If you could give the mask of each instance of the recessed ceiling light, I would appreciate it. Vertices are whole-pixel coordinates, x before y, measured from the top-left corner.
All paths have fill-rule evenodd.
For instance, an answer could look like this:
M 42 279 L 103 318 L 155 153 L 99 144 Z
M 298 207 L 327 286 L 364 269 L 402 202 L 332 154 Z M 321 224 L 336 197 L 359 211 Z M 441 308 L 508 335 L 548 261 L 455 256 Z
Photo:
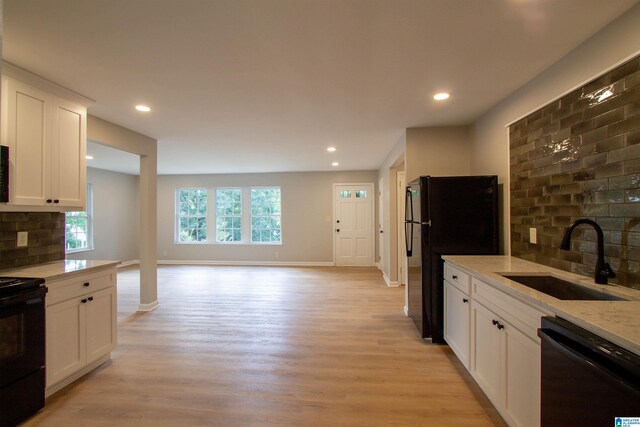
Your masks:
M 334 152 L 336 151 L 336 147 L 328 147 L 327 150 L 329 152 Z
M 450 94 L 449 93 L 441 92 L 442 93 L 438 93 L 433 96 L 434 99 L 439 101 L 448 99 L 450 96 Z
M 334 162 L 333 161 L 332 166 L 336 167 L 334 166 L 339 166 L 339 163 L 338 162 Z
M 145 105 L 137 105 L 135 106 L 136 110 L 143 112 L 150 112 L 151 110 L 151 108 Z
M 90 155 L 86 155 L 85 158 L 88 160 L 93 160 L 94 158 L 94 157 Z

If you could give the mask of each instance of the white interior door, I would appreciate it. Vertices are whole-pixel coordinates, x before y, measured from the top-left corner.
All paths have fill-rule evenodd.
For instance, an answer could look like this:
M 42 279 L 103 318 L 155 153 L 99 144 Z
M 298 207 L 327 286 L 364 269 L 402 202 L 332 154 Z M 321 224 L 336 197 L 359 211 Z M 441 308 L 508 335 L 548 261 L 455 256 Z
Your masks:
M 334 226 L 335 260 L 336 265 L 343 266 L 369 266 L 373 264 L 373 184 L 339 184 L 334 186 Z

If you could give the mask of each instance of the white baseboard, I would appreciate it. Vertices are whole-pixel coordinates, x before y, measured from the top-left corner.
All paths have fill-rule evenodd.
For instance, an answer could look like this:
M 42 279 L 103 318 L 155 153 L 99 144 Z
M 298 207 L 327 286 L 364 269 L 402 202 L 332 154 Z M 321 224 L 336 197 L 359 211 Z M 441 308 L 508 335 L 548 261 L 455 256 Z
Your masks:
M 149 303 L 144 304 L 140 303 L 137 311 L 144 312 L 149 312 L 154 310 L 160 306 L 160 305 L 157 299 L 155 302 Z
M 158 265 L 203 265 L 238 266 L 297 266 L 304 267 L 308 266 L 311 267 L 318 266 L 329 267 L 336 265 L 332 262 L 303 262 L 281 261 L 225 261 L 203 260 L 157 260 Z
M 120 263 L 117 267 L 120 268 L 126 267 L 128 266 L 141 264 L 139 260 L 128 260 L 130 261 L 125 261 Z
M 382 271 L 382 268 L 379 262 L 376 262 L 374 265 L 381 271 Z
M 392 282 L 385 273 L 384 271 L 380 270 L 383 276 L 383 278 L 388 287 L 398 287 L 399 285 L 397 281 L 394 281 Z
M 404 312 L 405 316 L 409 317 L 407 316 L 409 316 L 408 313 L 408 306 L 406 305 L 404 305 Z

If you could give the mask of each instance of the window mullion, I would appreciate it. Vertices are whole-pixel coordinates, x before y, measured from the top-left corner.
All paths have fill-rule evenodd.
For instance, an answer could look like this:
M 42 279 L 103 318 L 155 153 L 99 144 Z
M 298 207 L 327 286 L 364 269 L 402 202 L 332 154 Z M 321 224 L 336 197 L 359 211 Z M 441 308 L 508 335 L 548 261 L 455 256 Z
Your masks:
M 251 212 L 250 189 L 248 188 L 244 187 L 241 189 L 242 199 L 242 207 L 243 205 L 241 222 L 242 226 L 242 243 L 246 244 L 251 242 L 250 236 L 251 228 Z
M 217 242 L 217 220 L 216 201 L 217 197 L 216 188 L 211 188 L 213 189 L 208 189 L 208 195 L 212 195 L 214 197 L 207 197 L 207 225 L 206 229 L 207 235 L 207 243 L 213 243 Z M 213 239 L 210 237 L 213 236 Z

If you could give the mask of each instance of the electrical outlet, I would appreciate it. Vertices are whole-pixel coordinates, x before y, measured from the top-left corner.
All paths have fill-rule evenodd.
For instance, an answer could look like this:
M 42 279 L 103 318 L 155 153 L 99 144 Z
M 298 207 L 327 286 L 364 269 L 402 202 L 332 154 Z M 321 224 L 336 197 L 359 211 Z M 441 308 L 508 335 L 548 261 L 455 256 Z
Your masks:
M 27 230 L 22 232 L 18 232 L 17 235 L 17 247 L 24 247 L 28 245 L 28 234 Z
M 530 228 L 529 232 L 530 236 L 530 243 L 533 244 L 537 244 L 537 229 L 535 228 Z

